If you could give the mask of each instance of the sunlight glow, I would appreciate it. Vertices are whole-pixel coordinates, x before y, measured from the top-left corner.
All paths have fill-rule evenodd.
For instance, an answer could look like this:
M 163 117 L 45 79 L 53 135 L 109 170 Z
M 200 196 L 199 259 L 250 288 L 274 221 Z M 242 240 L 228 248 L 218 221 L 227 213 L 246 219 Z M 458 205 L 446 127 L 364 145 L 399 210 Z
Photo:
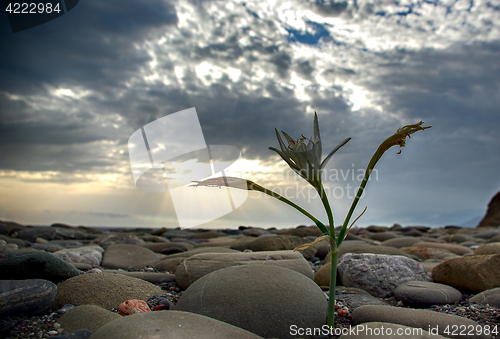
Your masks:
M 227 71 L 230 79 L 234 82 L 237 82 L 240 76 L 241 72 L 241 70 L 229 67 Z
M 53 95 L 60 98 L 67 97 L 73 98 L 76 99 L 80 99 L 90 94 L 92 92 L 89 90 L 83 90 L 75 89 L 63 88 L 53 89 L 52 87 L 51 91 Z

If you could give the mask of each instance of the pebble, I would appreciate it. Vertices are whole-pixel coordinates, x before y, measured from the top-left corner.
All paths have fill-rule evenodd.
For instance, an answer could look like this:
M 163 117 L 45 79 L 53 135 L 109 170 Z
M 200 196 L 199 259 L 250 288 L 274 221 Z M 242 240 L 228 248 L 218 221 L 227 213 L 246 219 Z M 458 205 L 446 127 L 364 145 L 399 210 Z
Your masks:
M 246 240 L 241 238 L 242 242 L 232 245 L 231 248 L 241 251 L 247 250 L 258 251 L 271 251 L 292 250 L 308 242 L 301 237 L 290 235 L 279 235 L 277 236 L 258 237 L 257 239 L 249 239 L 249 241 L 243 241 Z M 308 259 L 314 256 L 317 250 L 313 247 L 308 247 L 310 248 L 298 252 L 300 252 L 307 259 Z
M 293 270 L 277 266 L 265 265 L 244 265 L 224 268 L 212 272 L 195 281 L 180 297 L 175 310 L 190 312 L 208 316 L 242 328 L 266 338 L 290 338 L 290 326 L 295 325 L 299 327 L 321 327 L 324 323 L 327 316 L 327 300 L 324 294 L 317 284 L 310 278 Z
M 441 249 L 446 250 L 459 255 L 471 255 L 475 252 L 470 249 L 464 246 L 463 246 L 456 244 L 445 243 L 427 242 L 420 242 L 415 244 L 412 246 L 428 248 Z
M 370 253 L 377 254 L 396 255 L 410 257 L 407 253 L 397 248 L 389 246 L 376 245 L 360 243 L 355 243 L 350 241 L 346 241 L 348 242 L 342 244 L 339 249 L 339 258 L 341 258 L 344 254 L 349 253 Z
M 107 323 L 116 319 L 121 318 L 121 316 L 115 313 L 95 305 L 82 305 L 80 306 L 74 307 L 63 314 L 58 320 L 58 322 L 63 330 L 69 332 L 74 332 L 80 330 L 86 329 L 94 332 Z
M 405 282 L 415 280 L 426 281 L 431 280 L 425 268 L 415 260 L 406 257 L 367 253 L 359 254 L 347 253 L 340 258 L 338 265 L 338 272 L 341 282 L 344 286 L 361 288 L 378 297 L 388 297 L 393 295 L 396 287 Z
M 147 266 L 152 266 L 161 261 L 162 257 L 158 254 L 142 246 L 127 244 L 117 244 L 107 247 L 102 260 L 102 267 L 112 269 L 137 270 Z
M 102 247 L 95 245 L 91 246 L 88 246 L 69 249 L 65 249 L 52 253 L 57 257 L 69 262 L 80 263 L 84 263 L 99 266 L 101 263 L 104 250 Z
M 29 280 L 0 280 L 0 317 L 23 315 L 33 315 L 42 314 L 49 310 L 56 297 L 57 291 L 57 286 L 50 281 L 38 279 L 33 279 Z
M 118 313 L 123 316 L 132 315 L 147 312 L 151 312 L 151 310 L 146 302 L 142 300 L 127 300 L 119 305 L 118 308 Z
M 124 244 L 137 245 L 142 246 L 145 242 L 140 237 L 133 234 L 121 233 L 116 233 L 112 234 L 105 234 L 100 236 L 91 242 L 97 244 L 106 250 L 110 245 L 120 244 Z
M 313 272 L 310 265 L 305 259 L 301 253 L 290 251 L 260 251 L 262 252 L 230 253 L 201 253 L 188 258 L 176 269 L 175 278 L 180 287 L 186 289 L 193 283 L 202 277 L 209 273 L 223 268 L 235 266 L 250 265 L 281 267 L 291 269 L 304 275 L 313 280 Z
M 193 338 L 216 339 L 263 339 L 257 335 L 243 329 L 218 320 L 201 315 L 192 313 L 176 311 L 170 311 L 166 312 L 148 312 L 139 314 L 129 317 L 124 317 L 111 322 L 103 326 L 92 335 L 92 339 L 104 339 L 117 338 L 126 339 L 149 338 Z
M 184 252 L 189 250 L 189 249 L 193 246 L 182 243 L 176 243 L 167 242 L 163 243 L 145 243 L 143 246 L 148 249 L 156 253 L 159 253 L 167 255 L 171 254 Z
M 58 285 L 58 292 L 52 308 L 59 308 L 66 304 L 71 304 L 76 306 L 83 305 L 96 305 L 108 310 L 117 307 L 123 302 L 131 299 L 148 300 L 151 296 L 162 293 L 161 288 L 143 280 L 124 275 L 107 273 L 99 273 L 85 274 L 69 279 Z
M 432 276 L 435 282 L 446 284 L 461 289 L 465 289 L 480 292 L 493 288 L 500 287 L 500 254 L 494 255 L 480 255 L 461 257 L 447 260 L 434 267 L 432 271 Z
M 68 263 L 48 252 L 11 252 L 4 255 L 0 256 L 0 279 L 7 280 L 42 279 L 51 281 L 55 283 L 78 275 L 82 272 L 77 269 L 72 265 Z
M 433 305 L 452 304 L 462 300 L 462 296 L 461 292 L 454 288 L 447 285 L 424 281 L 411 281 L 398 285 L 394 291 L 394 295 L 397 300 L 401 300 L 405 305 L 409 305 L 417 307 L 429 307 Z
M 500 309 L 500 288 L 493 288 L 480 293 L 471 298 L 470 301 L 478 304 L 485 305 L 490 305 L 492 306 Z M 499 314 L 500 316 L 500 311 Z

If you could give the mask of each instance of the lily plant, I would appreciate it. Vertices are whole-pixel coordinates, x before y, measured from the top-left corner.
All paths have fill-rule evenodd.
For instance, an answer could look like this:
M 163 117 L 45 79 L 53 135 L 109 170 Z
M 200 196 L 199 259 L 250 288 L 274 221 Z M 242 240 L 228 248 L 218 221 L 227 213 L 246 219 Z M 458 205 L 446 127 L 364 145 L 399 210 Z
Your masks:
M 321 162 L 322 154 L 322 145 L 317 114 L 315 112 L 313 128 L 313 138 L 309 139 L 302 134 L 300 138 L 294 139 L 286 133 L 282 132 L 287 143 L 286 145 L 276 128 L 276 133 L 280 148 L 268 147 L 279 154 L 292 170 L 313 186 L 318 193 L 327 214 L 329 227 L 298 205 L 278 194 L 249 180 L 232 177 L 213 178 L 195 182 L 192 186 L 227 187 L 259 191 L 275 198 L 293 207 L 313 221 L 324 234 L 313 242 L 297 247 L 294 251 L 308 248 L 325 239 L 329 241 L 331 258 L 331 269 L 327 325 L 333 328 L 334 324 L 335 310 L 336 273 L 337 269 L 339 249 L 349 230 L 352 226 L 366 210 L 366 209 L 349 225 L 353 213 L 359 200 L 363 193 L 369 178 L 376 164 L 387 150 L 395 145 L 401 147 L 397 154 L 401 154 L 401 148 L 406 145 L 406 138 L 418 131 L 427 129 L 433 126 L 423 126 L 423 121 L 412 125 L 408 125 L 398 129 L 395 133 L 383 141 L 377 149 L 367 166 L 363 179 L 339 232 L 335 234 L 334 218 L 330 204 L 322 182 L 322 172 L 329 161 L 335 153 L 352 138 L 343 139 Z

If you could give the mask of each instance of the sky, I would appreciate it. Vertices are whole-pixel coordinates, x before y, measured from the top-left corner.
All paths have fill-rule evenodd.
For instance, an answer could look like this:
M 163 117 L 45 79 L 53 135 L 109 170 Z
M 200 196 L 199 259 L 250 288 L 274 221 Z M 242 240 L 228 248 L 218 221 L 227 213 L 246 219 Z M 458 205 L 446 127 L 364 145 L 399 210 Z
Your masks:
M 344 138 L 352 138 L 327 164 L 324 181 L 337 225 L 342 224 L 370 158 L 380 143 L 402 126 L 422 121 L 434 127 L 414 134 L 400 154 L 395 146 L 381 158 L 354 215 L 368 207 L 356 226 L 378 225 L 477 226 L 494 194 L 500 190 L 500 0 L 458 0 L 396 1 L 376 0 L 332 1 L 324 0 L 213 1 L 193 0 L 108 1 L 84 0 L 60 18 L 13 34 L 6 13 L 0 13 L 0 219 L 35 225 L 48 225 L 58 222 L 74 225 L 114 227 L 173 227 L 180 226 L 171 192 L 142 192 L 135 185 L 130 163 L 128 143 L 132 133 L 162 117 L 195 107 L 206 145 L 228 145 L 240 151 L 241 157 L 231 167 L 230 175 L 251 180 L 283 194 L 327 224 L 327 216 L 317 195 L 269 147 L 279 147 L 275 130 L 284 131 L 294 138 L 312 138 L 314 111 L 318 115 L 324 157 Z M 261 193 L 250 191 L 245 201 L 232 212 L 198 225 L 203 228 L 236 228 L 241 225 L 282 228 L 313 224 L 309 219 L 292 208 Z M 202 208 L 188 199 L 182 203 L 194 216 L 200 208 L 210 209 L 210 200 Z M 189 189 L 206 194 L 223 192 L 214 186 Z M 184 140 L 193 134 L 190 128 L 180 130 Z

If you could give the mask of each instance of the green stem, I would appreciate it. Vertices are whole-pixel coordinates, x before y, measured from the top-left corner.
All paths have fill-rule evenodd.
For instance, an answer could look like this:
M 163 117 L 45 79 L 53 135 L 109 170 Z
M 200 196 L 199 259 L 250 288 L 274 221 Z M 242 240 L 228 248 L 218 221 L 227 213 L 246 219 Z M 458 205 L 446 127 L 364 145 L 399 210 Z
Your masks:
M 317 189 L 323 204 L 328 216 L 329 225 L 330 229 L 330 238 L 329 236 L 331 259 L 331 268 L 329 290 L 328 314 L 327 321 L 327 325 L 330 327 L 334 327 L 335 312 L 335 307 L 336 301 L 335 297 L 336 283 L 336 277 L 338 258 L 338 251 L 335 240 L 335 228 L 333 214 L 326 193 L 322 184 L 320 184 L 318 189 Z
M 329 297 L 328 308 L 328 312 L 327 325 L 330 327 L 334 327 L 335 312 L 336 297 L 335 299 L 336 284 L 338 257 L 339 252 L 332 238 L 330 236 L 331 242 L 331 248 L 335 250 L 330 251 L 331 255 L 331 265 L 330 282 Z
M 283 202 L 294 208 L 312 220 L 325 235 L 329 235 L 330 234 L 326 226 L 308 212 L 302 208 L 291 201 L 276 193 L 257 184 L 255 183 L 250 184 L 252 185 L 251 189 L 256 190 L 262 192 Z
M 325 191 L 322 184 L 321 183 L 317 189 L 318 192 L 324 207 L 327 213 L 330 230 L 330 235 L 332 235 L 334 239 L 335 238 L 334 225 L 334 220 L 332 211 Z
M 338 248 L 344 239 L 347 228 L 350 220 L 358 202 L 364 190 L 372 171 L 376 164 L 383 154 L 382 146 L 381 144 L 372 157 L 368 165 L 363 178 L 362 182 L 352 203 L 343 225 L 337 237 L 336 242 Z

